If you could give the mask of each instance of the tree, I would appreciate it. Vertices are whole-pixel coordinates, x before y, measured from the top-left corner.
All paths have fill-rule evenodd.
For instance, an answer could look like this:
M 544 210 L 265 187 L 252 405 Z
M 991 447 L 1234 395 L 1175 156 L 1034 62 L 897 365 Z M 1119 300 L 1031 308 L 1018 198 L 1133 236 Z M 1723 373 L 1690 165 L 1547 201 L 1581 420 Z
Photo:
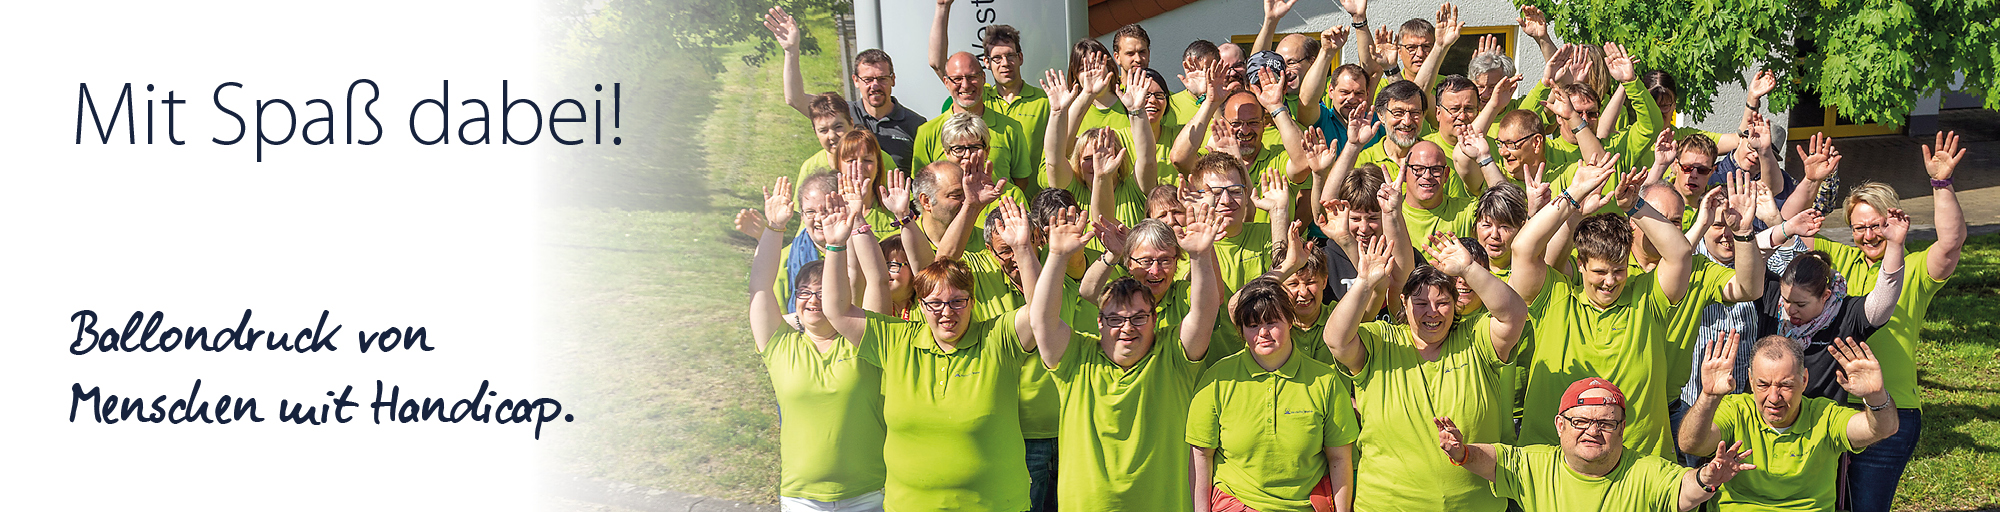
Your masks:
M 1847 117 L 1869 122 L 1902 123 L 1918 98 L 1951 89 L 1984 94 L 1986 108 L 2000 108 L 2000 33 L 1992 21 L 2000 16 L 2000 3 L 1995 0 L 1700 0 L 1663 2 L 1656 0 L 1514 0 L 1518 6 L 1535 5 L 1548 13 L 1555 32 L 1566 41 L 1582 43 L 1617 42 L 1634 53 L 1644 67 L 1666 70 L 1677 79 L 1683 98 L 1711 98 L 1720 82 L 1742 83 L 1745 72 L 1768 68 L 1780 76 L 1780 88 L 1770 96 L 1772 110 L 1791 109 L 1802 89 L 1819 93 L 1822 103 L 1838 107 Z M 1711 113 L 1708 101 L 1683 101 L 1679 107 L 1698 118 Z

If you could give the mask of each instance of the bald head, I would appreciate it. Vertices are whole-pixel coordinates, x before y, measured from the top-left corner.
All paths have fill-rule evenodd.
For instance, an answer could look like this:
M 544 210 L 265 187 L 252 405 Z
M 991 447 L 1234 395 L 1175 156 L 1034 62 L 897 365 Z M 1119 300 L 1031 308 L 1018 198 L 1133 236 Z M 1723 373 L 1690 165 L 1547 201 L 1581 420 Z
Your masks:
M 1445 164 L 1445 154 L 1441 147 L 1429 140 L 1420 140 L 1410 148 L 1407 162 L 1412 165 L 1432 166 Z
M 1319 50 L 1317 40 L 1300 34 L 1290 34 L 1281 39 L 1275 50 L 1285 60 L 1286 82 L 1288 92 L 1294 92 L 1298 91 L 1299 81 L 1305 73 L 1305 67 L 1311 65 L 1311 60 Z
M 951 55 L 947 60 L 945 67 L 946 72 L 948 76 L 957 76 L 970 74 L 981 71 L 977 57 L 968 52 L 958 52 Z
M 946 86 L 951 95 L 954 108 L 958 110 L 977 114 L 983 112 L 982 98 L 985 75 L 977 57 L 967 52 L 958 52 L 948 58 L 944 67 Z

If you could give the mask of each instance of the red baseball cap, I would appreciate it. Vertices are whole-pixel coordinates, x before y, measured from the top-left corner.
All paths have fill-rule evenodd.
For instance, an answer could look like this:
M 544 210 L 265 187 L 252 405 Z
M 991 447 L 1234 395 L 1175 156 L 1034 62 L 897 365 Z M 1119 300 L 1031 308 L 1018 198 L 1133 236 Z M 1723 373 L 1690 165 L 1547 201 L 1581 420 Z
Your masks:
M 1592 377 L 1577 381 L 1568 387 L 1559 404 L 1559 413 L 1563 413 L 1576 406 L 1595 405 L 1614 405 L 1624 410 L 1626 400 L 1621 391 L 1613 384 L 1601 378 Z M 1604 389 L 1610 391 L 1611 396 L 1586 398 L 1579 396 L 1590 389 Z

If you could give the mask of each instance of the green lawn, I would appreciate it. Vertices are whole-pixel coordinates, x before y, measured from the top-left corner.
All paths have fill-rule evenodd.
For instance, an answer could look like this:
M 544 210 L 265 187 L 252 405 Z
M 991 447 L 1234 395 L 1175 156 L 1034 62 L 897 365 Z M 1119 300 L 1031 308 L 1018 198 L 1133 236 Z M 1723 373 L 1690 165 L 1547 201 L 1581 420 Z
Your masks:
M 757 189 L 776 177 L 794 175 L 800 161 L 817 150 L 806 121 L 782 103 L 778 62 L 750 68 L 732 55 L 720 59 L 728 68 L 710 84 L 687 82 L 672 65 L 657 66 L 640 89 L 680 108 L 651 128 L 662 139 L 611 174 L 565 178 L 588 196 L 548 210 L 543 226 L 552 355 L 547 366 L 574 398 L 580 434 L 562 447 L 557 462 L 567 472 L 650 487 L 758 503 L 774 503 L 778 475 L 777 413 L 769 383 L 750 343 L 745 313 L 747 271 L 752 242 L 728 227 L 735 210 L 760 203 Z M 1918 355 L 1926 409 L 1923 442 L 1903 484 L 1897 510 L 1964 510 L 2000 506 L 2000 325 L 2000 234 L 1973 238 L 1956 278 L 1934 300 L 1924 346 Z M 824 54 L 805 59 L 808 91 L 831 90 L 839 72 L 829 35 Z M 808 18 L 808 29 L 831 35 L 826 17 Z M 677 91 L 702 93 L 702 98 L 673 98 Z M 683 109 L 712 106 L 713 112 L 696 114 Z

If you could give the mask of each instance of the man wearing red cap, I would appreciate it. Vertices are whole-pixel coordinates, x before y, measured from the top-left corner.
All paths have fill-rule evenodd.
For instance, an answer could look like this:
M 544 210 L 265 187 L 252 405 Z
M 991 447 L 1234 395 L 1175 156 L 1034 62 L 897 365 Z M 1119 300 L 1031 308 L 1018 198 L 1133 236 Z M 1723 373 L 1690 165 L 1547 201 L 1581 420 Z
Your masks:
M 1687 470 L 1663 458 L 1637 453 L 1625 455 L 1621 437 L 1625 422 L 1625 397 L 1614 384 L 1594 376 L 1571 384 L 1562 398 L 1554 421 L 1562 446 L 1532 445 L 1517 447 L 1499 444 L 1464 444 L 1462 434 L 1450 418 L 1435 418 L 1441 447 L 1452 462 L 1489 480 L 1495 495 L 1515 499 L 1527 512 L 1590 510 L 1648 511 L 1690 511 L 1716 494 L 1720 487 L 1740 472 L 1756 468 L 1742 461 L 1749 453 L 1742 450 L 1742 443 L 1717 447 L 1715 458 L 1703 466 Z

